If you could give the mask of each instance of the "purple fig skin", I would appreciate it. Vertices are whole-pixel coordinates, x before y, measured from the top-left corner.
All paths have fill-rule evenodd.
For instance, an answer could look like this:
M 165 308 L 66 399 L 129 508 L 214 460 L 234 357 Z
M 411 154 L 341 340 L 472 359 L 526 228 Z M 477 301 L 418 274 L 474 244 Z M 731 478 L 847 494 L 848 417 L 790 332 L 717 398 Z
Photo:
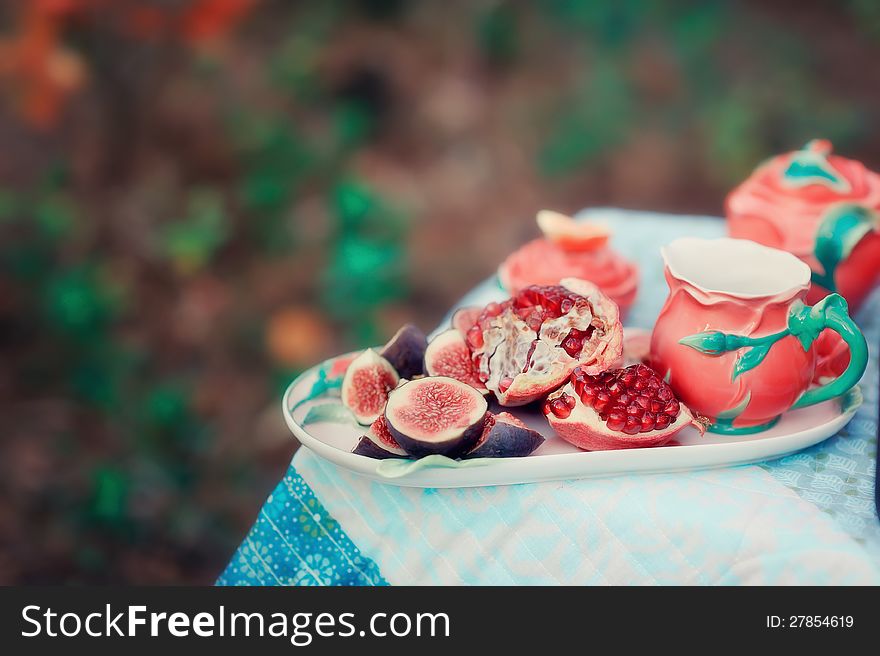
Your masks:
M 479 421 L 466 428 L 459 436 L 443 442 L 437 443 L 425 442 L 413 439 L 396 429 L 389 419 L 388 423 L 389 431 L 401 447 L 413 457 L 418 458 L 430 455 L 442 455 L 452 458 L 457 458 L 475 446 L 483 432 L 485 420 L 485 414 Z
M 463 459 L 486 458 L 524 457 L 534 452 L 546 439 L 536 431 L 507 423 L 502 420 L 497 420 L 494 424 L 474 447 L 462 456 Z
M 375 441 L 368 435 L 363 435 L 351 453 L 377 459 L 388 459 L 390 458 L 405 459 L 409 456 L 405 454 L 397 454 L 386 449 Z
M 401 327 L 383 348 L 380 355 L 390 362 L 397 371 L 400 377 L 410 379 L 424 373 L 423 361 L 427 343 L 426 335 L 415 325 L 408 323 Z

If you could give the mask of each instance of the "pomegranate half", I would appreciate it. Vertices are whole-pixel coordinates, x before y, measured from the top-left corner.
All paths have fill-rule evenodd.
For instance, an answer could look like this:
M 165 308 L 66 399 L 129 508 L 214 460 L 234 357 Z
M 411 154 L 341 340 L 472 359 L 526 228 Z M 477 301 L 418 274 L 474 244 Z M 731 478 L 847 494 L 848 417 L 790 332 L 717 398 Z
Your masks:
M 503 406 L 518 406 L 540 399 L 563 384 L 578 365 L 587 373 L 598 373 L 616 365 L 622 354 L 623 332 L 617 305 L 594 284 L 577 278 L 563 278 L 559 285 L 527 287 L 504 302 L 487 304 L 467 331 L 466 337 L 479 378 Z
M 605 450 L 657 446 L 667 443 L 686 426 L 693 425 L 702 433 L 705 429 L 705 422 L 696 416 L 676 398 L 670 386 L 659 377 L 654 370 L 642 363 L 597 374 L 591 374 L 579 367 L 573 372 L 569 383 L 546 399 L 542 409 L 553 429 L 565 440 L 584 450 Z

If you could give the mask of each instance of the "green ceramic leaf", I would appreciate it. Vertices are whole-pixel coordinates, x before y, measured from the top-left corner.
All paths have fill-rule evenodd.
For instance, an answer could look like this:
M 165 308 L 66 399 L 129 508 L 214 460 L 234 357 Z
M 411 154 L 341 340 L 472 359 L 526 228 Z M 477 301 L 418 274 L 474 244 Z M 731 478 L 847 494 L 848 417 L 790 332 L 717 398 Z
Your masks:
M 758 345 L 751 348 L 742 353 L 738 358 L 734 366 L 732 380 L 736 380 L 738 376 L 758 366 L 768 354 L 774 343 L 773 341 L 767 343 Z
M 788 331 L 798 339 L 804 351 L 808 351 L 821 332 L 826 328 L 826 313 L 830 310 L 837 308 L 847 315 L 848 309 L 845 299 L 837 294 L 830 294 L 813 306 L 807 306 L 799 301 L 792 305 L 789 316 L 788 325 Z
M 327 377 L 327 370 L 332 364 L 332 360 L 328 360 L 323 363 L 318 371 L 317 377 L 308 394 L 297 402 L 291 409 L 291 412 L 306 402 L 319 397 L 330 391 L 341 388 L 344 376 L 340 376 L 332 379 Z
M 311 424 L 324 422 L 331 423 L 352 424 L 357 425 L 357 422 L 350 410 L 340 403 L 328 403 L 311 407 L 302 421 L 302 426 L 306 426 Z
M 376 470 L 379 475 L 385 478 L 398 478 L 419 470 L 429 468 L 448 468 L 457 469 L 484 466 L 500 459 L 482 458 L 458 461 L 441 455 L 430 455 L 417 460 L 389 459 L 381 461 Z
M 820 184 L 842 193 L 850 191 L 850 183 L 831 164 L 827 157 L 829 153 L 821 148 L 821 142 L 811 141 L 793 156 L 789 165 L 783 175 L 783 180 L 793 187 L 802 187 L 815 184 Z

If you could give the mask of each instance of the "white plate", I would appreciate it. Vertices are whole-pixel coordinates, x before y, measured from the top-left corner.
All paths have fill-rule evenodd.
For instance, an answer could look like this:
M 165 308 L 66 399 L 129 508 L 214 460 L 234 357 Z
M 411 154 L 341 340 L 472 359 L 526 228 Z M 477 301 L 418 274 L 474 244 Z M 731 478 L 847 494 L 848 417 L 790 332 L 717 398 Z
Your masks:
M 288 427 L 304 446 L 338 466 L 381 482 L 408 487 L 470 487 L 571 479 L 643 472 L 665 472 L 729 466 L 776 458 L 813 445 L 835 434 L 851 420 L 861 400 L 857 388 L 850 392 L 846 402 L 836 399 L 785 414 L 773 428 L 755 435 L 730 437 L 707 433 L 702 437 L 695 428 L 688 427 L 678 434 L 675 446 L 592 452 L 580 451 L 557 436 L 537 409 L 532 407 L 506 409 L 546 437 L 545 443 L 530 456 L 520 458 L 486 459 L 459 462 L 435 456 L 430 457 L 442 466 L 422 464 L 416 467 L 410 466 L 417 461 L 379 460 L 350 453 L 366 429 L 352 424 L 323 422 L 302 425 L 303 419 L 311 406 L 340 401 L 338 397 L 322 397 L 301 403 L 295 410 L 290 409 L 307 397 L 318 375 L 319 366 L 315 366 L 298 377 L 286 391 L 283 400 L 283 414 Z

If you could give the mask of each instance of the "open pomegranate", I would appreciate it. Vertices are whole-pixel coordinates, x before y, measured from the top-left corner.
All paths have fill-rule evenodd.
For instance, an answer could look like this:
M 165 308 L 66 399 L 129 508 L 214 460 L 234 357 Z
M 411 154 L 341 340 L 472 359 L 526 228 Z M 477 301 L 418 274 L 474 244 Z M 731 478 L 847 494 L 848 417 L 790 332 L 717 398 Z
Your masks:
M 478 377 L 503 406 L 518 406 L 542 398 L 565 382 L 573 370 L 580 365 L 583 371 L 592 374 L 601 372 L 615 365 L 622 353 L 623 332 L 617 305 L 592 283 L 575 278 L 563 278 L 560 285 L 527 287 L 503 303 L 490 303 L 484 308 L 466 334 L 466 341 L 472 353 Z
M 687 425 L 694 425 L 702 434 L 706 425 L 676 398 L 670 386 L 660 378 L 654 370 L 644 364 L 638 364 L 593 375 L 580 366 L 574 370 L 567 385 L 547 398 L 543 406 L 543 411 L 554 430 L 565 440 L 584 450 L 602 450 L 657 446 L 668 442 Z

